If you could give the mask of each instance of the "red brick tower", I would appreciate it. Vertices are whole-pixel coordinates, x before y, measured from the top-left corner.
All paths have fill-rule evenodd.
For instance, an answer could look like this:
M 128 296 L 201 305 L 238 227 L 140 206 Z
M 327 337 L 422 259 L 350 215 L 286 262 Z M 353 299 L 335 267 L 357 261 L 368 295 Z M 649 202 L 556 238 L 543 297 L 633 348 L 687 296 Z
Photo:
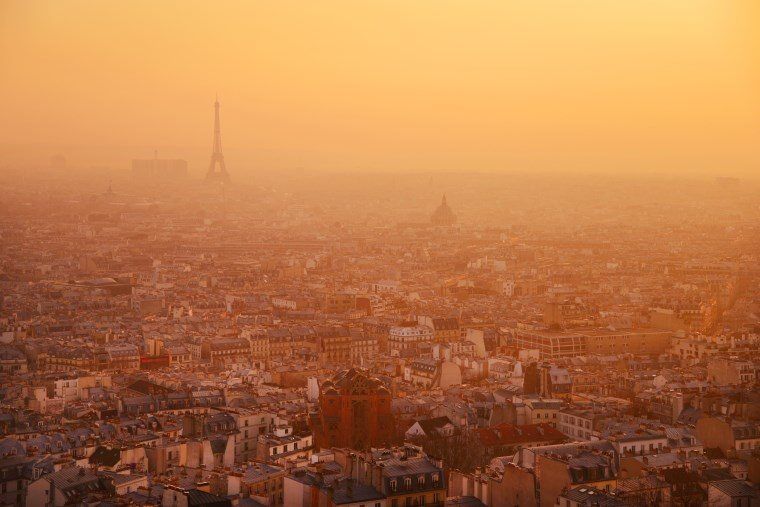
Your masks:
M 319 413 L 314 420 L 315 445 L 320 448 L 343 447 L 359 450 L 391 445 L 394 439 L 394 424 L 391 408 L 391 393 L 378 379 L 368 376 L 365 371 L 354 368 L 340 372 L 320 386 Z

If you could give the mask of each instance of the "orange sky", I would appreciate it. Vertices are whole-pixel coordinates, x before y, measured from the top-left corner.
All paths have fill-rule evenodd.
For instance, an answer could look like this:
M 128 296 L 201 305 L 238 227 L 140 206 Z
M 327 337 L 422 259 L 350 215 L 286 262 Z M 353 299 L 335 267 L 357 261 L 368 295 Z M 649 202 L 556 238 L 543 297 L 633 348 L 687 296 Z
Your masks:
M 210 149 L 214 93 L 222 101 L 222 127 L 228 167 L 233 174 L 292 167 L 347 170 L 502 170 L 551 169 L 597 171 L 691 171 L 703 174 L 758 175 L 760 167 L 760 2 L 752 0 L 381 0 L 157 1 L 0 0 L 0 94 L 3 106 L 0 127 L 0 154 L 49 157 L 53 150 L 63 150 L 74 163 L 127 167 L 129 158 L 149 155 L 157 147 L 162 155 L 188 158 L 195 173 L 204 171 Z

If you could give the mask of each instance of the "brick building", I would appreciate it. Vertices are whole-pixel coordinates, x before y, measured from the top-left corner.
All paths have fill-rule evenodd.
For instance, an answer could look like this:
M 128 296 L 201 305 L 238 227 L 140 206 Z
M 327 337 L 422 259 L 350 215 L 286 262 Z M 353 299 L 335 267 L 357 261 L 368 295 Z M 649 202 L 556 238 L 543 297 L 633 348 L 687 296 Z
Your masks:
M 378 379 L 369 377 L 365 371 L 354 368 L 337 373 L 331 380 L 324 382 L 320 388 L 319 403 L 319 412 L 312 417 L 316 448 L 343 447 L 360 450 L 387 445 L 393 440 L 395 427 L 391 410 L 391 393 Z

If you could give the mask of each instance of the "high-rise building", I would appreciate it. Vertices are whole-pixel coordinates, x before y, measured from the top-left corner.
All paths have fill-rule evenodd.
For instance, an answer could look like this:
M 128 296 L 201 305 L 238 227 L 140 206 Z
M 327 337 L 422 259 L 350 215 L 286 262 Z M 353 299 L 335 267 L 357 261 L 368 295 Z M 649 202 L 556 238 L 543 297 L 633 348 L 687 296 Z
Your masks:
M 316 447 L 320 448 L 343 447 L 359 450 L 366 450 L 372 447 L 385 446 L 391 444 L 394 438 L 395 427 L 391 407 L 391 392 L 376 378 L 370 377 L 366 371 L 354 368 L 337 373 L 332 379 L 326 381 L 320 386 L 319 403 L 319 413 L 311 415 Z

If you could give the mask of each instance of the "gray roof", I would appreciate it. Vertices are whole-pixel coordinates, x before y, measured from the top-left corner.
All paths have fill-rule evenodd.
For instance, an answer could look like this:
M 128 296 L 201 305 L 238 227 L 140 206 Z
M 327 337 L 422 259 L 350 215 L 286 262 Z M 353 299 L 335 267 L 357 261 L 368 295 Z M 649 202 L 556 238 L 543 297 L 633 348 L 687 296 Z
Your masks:
M 598 440 L 600 441 L 577 442 L 574 443 L 542 446 L 530 449 L 537 454 L 546 454 L 573 455 L 582 453 L 587 449 L 594 449 L 602 451 L 610 451 L 614 452 L 614 448 L 610 442 L 605 440 Z
M 347 480 L 336 481 L 332 483 L 333 491 L 332 499 L 335 505 L 348 504 L 358 502 L 368 502 L 385 498 L 385 495 L 375 489 L 374 487 L 363 484 L 354 479 L 345 479 Z
M 97 482 L 99 479 L 97 474 L 91 469 L 76 466 L 64 468 L 44 477 L 57 488 L 61 490 L 65 490 L 88 484 Z
M 187 491 L 188 505 L 190 506 L 215 505 L 223 505 L 221 504 L 231 505 L 231 502 L 225 498 L 196 489 L 191 489 Z
M 454 496 L 446 499 L 445 506 L 448 507 L 485 507 L 485 505 L 482 501 L 477 498 L 473 496 Z
M 242 481 L 248 483 L 255 483 L 266 479 L 273 475 L 285 473 L 283 468 L 262 463 L 258 463 L 248 467 L 244 471 Z
M 747 482 L 739 480 L 720 480 L 711 482 L 710 485 L 718 489 L 731 497 L 749 497 L 758 498 L 758 492 L 750 485 Z
M 593 487 L 587 486 L 581 486 L 567 491 L 562 496 L 571 501 L 576 502 L 581 505 L 586 505 L 598 507 L 623 507 L 627 505 L 621 500 L 603 491 Z
M 404 460 L 397 458 L 393 458 L 384 462 L 385 464 L 383 471 L 383 475 L 389 477 L 404 476 L 414 474 L 432 473 L 441 472 L 439 468 L 429 460 L 425 458 L 412 458 Z

